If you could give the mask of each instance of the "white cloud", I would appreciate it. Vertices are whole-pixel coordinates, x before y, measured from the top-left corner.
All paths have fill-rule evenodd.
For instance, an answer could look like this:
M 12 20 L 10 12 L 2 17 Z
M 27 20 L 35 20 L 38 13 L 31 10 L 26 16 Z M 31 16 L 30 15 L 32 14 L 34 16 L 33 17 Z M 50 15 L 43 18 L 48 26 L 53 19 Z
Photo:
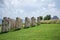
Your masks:
M 41 0 L 43 2 L 46 0 Z
M 24 10 L 20 10 L 21 13 L 24 13 Z
M 37 0 L 33 0 L 34 3 L 38 1 Z
M 40 10 L 37 10 L 36 13 L 40 13 Z
M 48 4 L 48 7 L 55 7 L 56 6 L 55 3 L 52 3 Z
M 2 12 L 4 17 L 5 16 L 11 17 L 12 18 L 17 16 L 21 17 L 25 17 L 28 16 L 29 17 L 34 16 L 38 16 L 42 15 L 43 16 L 49 14 L 55 15 L 52 13 L 56 13 L 55 14 L 60 12 L 56 10 L 59 10 L 55 8 L 56 6 L 55 2 L 52 2 L 52 0 L 48 1 L 50 0 L 46 1 L 48 0 L 4 0 L 4 3 L 5 7 L 6 8 L 2 9 L 1 14 Z M 47 8 L 47 6 L 48 6 L 48 7 Z M 4 14 L 5 14 L 6 15 L 4 15 Z M 12 14 L 12 15 L 11 16 L 11 14 Z

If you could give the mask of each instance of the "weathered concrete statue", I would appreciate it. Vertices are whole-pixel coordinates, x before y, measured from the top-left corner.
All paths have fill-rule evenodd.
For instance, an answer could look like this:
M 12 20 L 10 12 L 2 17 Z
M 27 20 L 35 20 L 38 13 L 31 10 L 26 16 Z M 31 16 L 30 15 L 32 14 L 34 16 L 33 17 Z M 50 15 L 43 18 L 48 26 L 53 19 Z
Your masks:
M 15 29 L 19 30 L 20 28 L 21 30 L 22 24 L 22 19 L 21 19 L 17 17 L 16 20 L 16 25 Z
M 25 28 L 29 28 L 30 26 L 30 20 L 27 16 L 25 19 Z
M 40 17 L 37 17 L 37 25 L 40 25 Z
M 36 20 L 33 16 L 31 19 L 31 26 L 36 26 Z
M 13 19 L 8 18 L 9 20 L 9 30 L 14 30 L 16 25 L 15 20 Z
M 9 21 L 7 17 L 4 17 L 2 21 L 2 28 L 1 32 L 4 33 L 9 31 Z

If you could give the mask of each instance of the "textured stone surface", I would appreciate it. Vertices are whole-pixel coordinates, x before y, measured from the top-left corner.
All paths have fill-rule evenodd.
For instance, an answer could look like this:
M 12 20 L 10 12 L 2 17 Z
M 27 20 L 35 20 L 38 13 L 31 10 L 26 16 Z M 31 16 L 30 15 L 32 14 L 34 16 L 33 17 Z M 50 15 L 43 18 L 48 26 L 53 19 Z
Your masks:
M 7 17 L 4 17 L 2 21 L 2 28 L 1 32 L 8 32 L 9 30 L 9 21 Z
M 14 28 L 19 29 L 22 27 L 22 19 L 21 19 L 17 17 L 16 20 L 16 27 Z
M 9 17 L 9 29 L 12 30 L 10 29 L 15 29 L 16 24 L 14 19 L 10 19 Z
M 33 16 L 31 19 L 31 26 L 36 26 L 36 20 Z
M 27 16 L 25 19 L 25 28 L 31 27 L 30 26 L 30 20 Z
M 37 17 L 37 25 L 40 25 L 40 17 Z

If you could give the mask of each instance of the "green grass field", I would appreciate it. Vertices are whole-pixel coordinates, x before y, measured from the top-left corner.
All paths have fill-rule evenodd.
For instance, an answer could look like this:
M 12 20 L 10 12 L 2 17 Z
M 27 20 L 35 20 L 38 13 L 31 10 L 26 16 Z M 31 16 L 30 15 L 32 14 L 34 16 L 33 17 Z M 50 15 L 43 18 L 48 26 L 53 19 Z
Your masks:
M 26 29 L 22 29 L 18 31 L 10 32 L 4 34 L 0 34 L 0 40 L 60 40 L 60 24 L 41 24 L 40 26 L 32 27 Z
M 1 25 L 0 27 L 0 33 L 1 31 Z

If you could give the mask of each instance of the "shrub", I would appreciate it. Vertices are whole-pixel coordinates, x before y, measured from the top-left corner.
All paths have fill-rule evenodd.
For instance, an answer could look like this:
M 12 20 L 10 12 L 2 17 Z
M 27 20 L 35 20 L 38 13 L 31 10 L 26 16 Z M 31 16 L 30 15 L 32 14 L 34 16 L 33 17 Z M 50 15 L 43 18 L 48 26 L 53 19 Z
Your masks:
M 60 20 L 57 20 L 56 23 L 59 24 L 60 24 Z
M 43 20 L 42 19 L 41 24 L 60 24 L 60 20 Z

